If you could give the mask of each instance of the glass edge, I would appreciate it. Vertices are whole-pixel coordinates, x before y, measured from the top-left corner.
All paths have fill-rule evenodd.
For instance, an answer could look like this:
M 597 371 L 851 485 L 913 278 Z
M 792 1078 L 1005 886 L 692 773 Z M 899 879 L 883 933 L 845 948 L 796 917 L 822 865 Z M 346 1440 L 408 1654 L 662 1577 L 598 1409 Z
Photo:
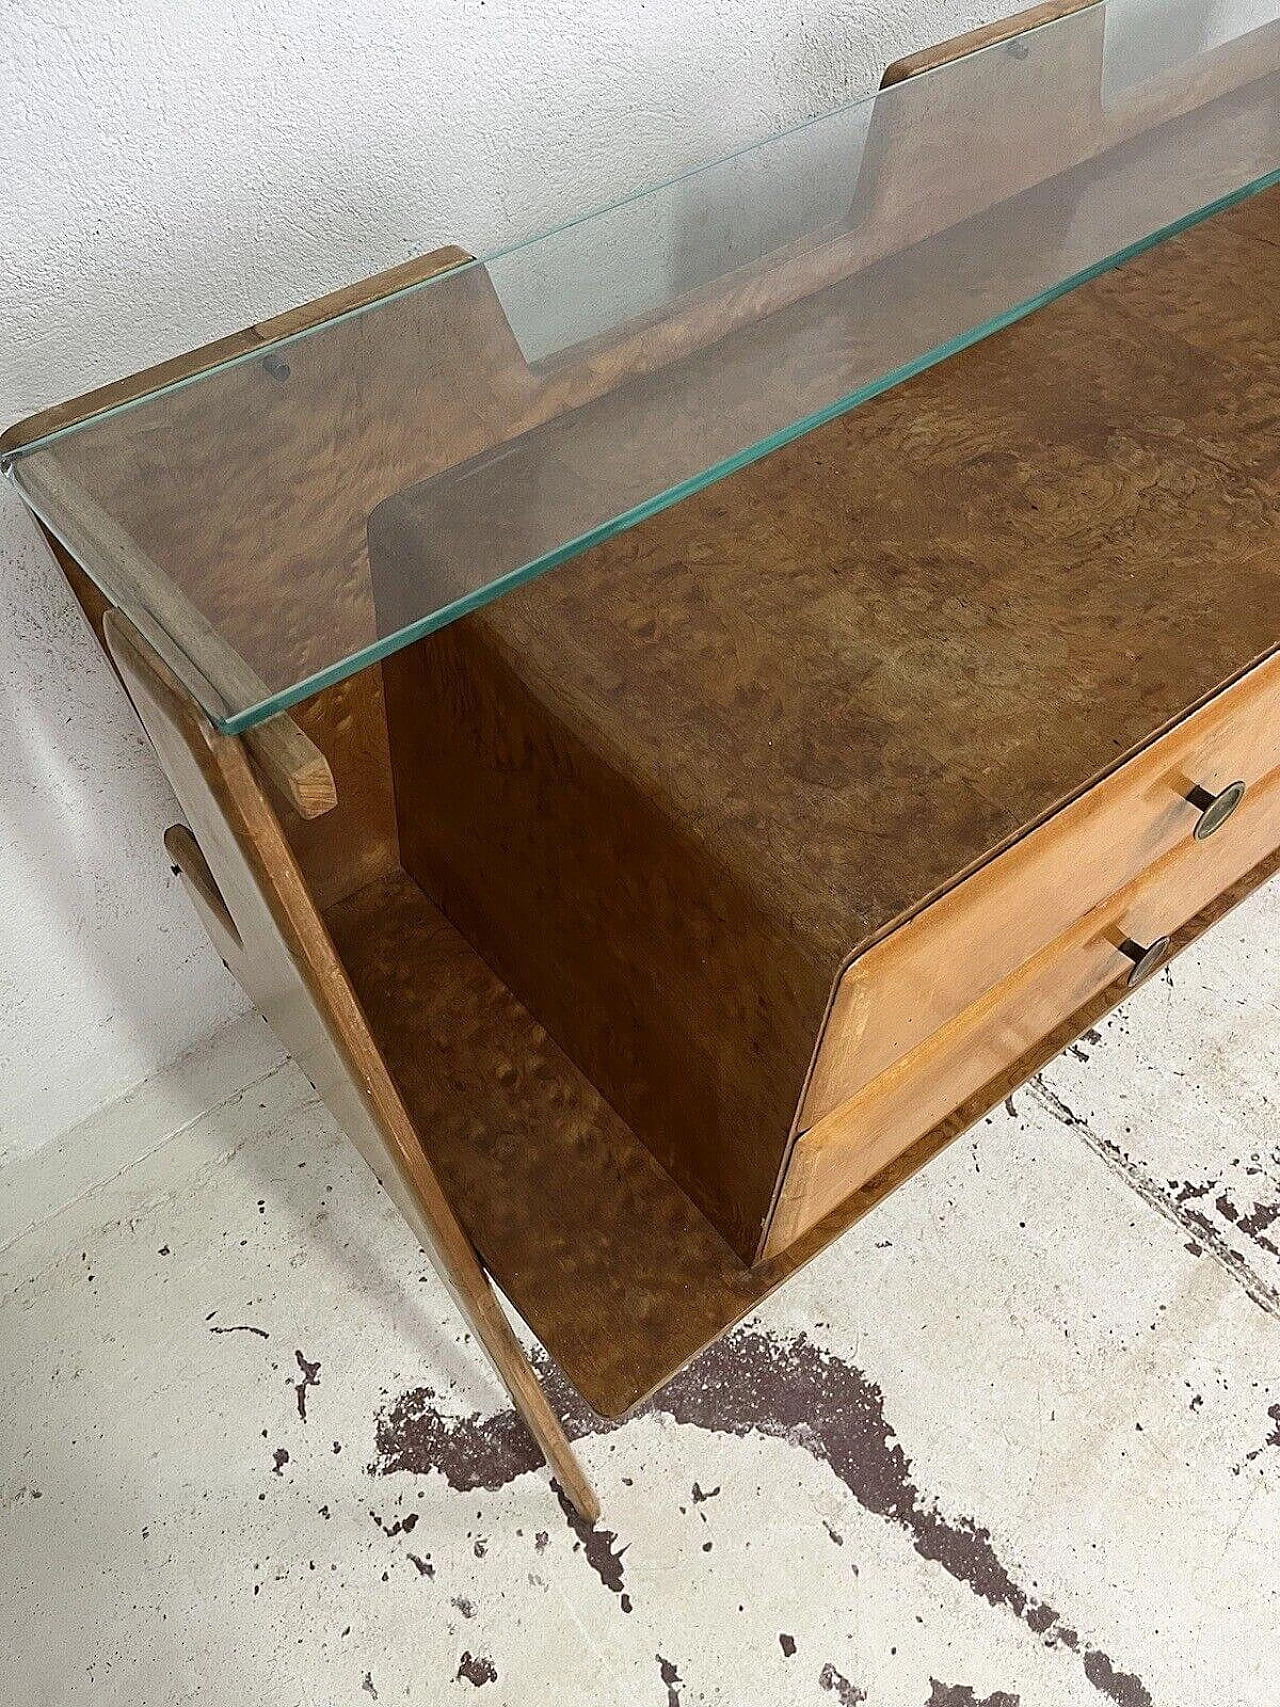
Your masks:
M 215 375 L 261 359 L 264 352 L 297 344 L 322 333 L 327 329 L 416 294 L 472 268 L 493 265 L 598 218 L 602 218 L 724 166 L 730 162 L 839 119 L 882 99 L 897 100 L 899 90 L 935 81 L 959 64 L 1007 50 L 1011 42 L 1073 26 L 1093 13 L 1105 13 L 1110 0 L 1095 0 L 1079 10 L 1041 21 L 1010 36 L 972 48 L 959 57 L 928 68 L 889 87 L 879 86 L 818 114 L 751 141 L 714 158 L 539 231 L 529 237 L 485 253 L 322 320 L 164 384 L 51 431 L 0 456 L 0 474 L 8 473 L 18 461 L 63 439 L 196 384 Z M 334 290 L 349 289 L 363 281 L 355 280 Z
M 1015 323 L 1087 283 L 1223 211 L 1280 184 L 1279 167 L 1127 245 L 975 327 L 935 347 L 741 451 L 477 589 L 258 703 L 225 719 L 207 712 L 220 734 L 239 735 L 360 670 L 378 662 L 562 564 L 744 468 Z

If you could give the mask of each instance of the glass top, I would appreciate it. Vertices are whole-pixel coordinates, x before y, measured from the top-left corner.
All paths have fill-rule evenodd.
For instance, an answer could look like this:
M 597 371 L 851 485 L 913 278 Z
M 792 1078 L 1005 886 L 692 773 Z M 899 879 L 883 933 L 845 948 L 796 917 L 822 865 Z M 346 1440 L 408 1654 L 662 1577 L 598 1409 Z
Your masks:
M 1170 0 L 1105 0 L 884 87 L 875 95 L 518 247 L 460 265 L 294 332 L 286 315 L 210 354 L 203 369 L 23 445 L 5 465 L 25 499 L 101 587 L 150 639 L 221 729 L 238 733 L 794 439 L 1233 202 L 1280 182 L 1280 7 L 1275 0 L 1239 0 L 1242 34 L 1211 24 L 1221 7 Z

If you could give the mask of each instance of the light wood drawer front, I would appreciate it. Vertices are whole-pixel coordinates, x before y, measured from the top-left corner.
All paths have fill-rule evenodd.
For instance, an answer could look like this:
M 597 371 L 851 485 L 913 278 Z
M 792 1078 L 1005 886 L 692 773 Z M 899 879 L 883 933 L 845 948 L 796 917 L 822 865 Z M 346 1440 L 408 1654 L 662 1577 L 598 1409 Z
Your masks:
M 853 961 L 840 982 L 798 1119 L 798 1131 L 812 1126 L 1041 949 L 1056 940 L 1083 912 L 1117 891 L 1175 847 L 1194 847 L 1210 862 L 1219 850 L 1226 858 L 1242 807 L 1203 845 L 1192 840 L 1201 812 L 1184 798 L 1195 785 L 1215 794 L 1237 780 L 1253 787 L 1280 763 L 1280 656 L 1272 656 L 1113 773 Z
M 1229 823 L 1209 842 L 1179 844 L 1149 871 L 1084 915 L 1055 942 L 1046 946 L 873 1079 L 850 1100 L 796 1139 L 763 1255 L 776 1255 L 905 1149 L 1016 1062 L 1106 986 L 1127 977 L 1132 968 L 1117 946 L 1126 937 L 1146 945 L 1175 931 L 1280 845 L 1280 773 L 1279 769 L 1251 789 Z

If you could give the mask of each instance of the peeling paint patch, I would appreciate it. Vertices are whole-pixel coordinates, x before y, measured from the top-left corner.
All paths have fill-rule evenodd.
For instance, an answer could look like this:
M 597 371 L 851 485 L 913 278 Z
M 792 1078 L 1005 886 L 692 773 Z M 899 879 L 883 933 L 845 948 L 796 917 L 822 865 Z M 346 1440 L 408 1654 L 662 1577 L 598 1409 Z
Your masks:
M 1027 1086 L 1041 1106 L 1060 1123 L 1077 1131 L 1091 1149 L 1129 1185 L 1144 1202 L 1191 1237 L 1192 1242 L 1226 1269 L 1255 1304 L 1272 1315 L 1280 1317 L 1280 1288 L 1270 1283 L 1227 1238 L 1221 1228 L 1203 1210 L 1190 1206 L 1206 1197 L 1220 1182 L 1216 1179 L 1199 1183 L 1170 1181 L 1166 1184 L 1152 1177 L 1139 1161 L 1128 1155 L 1117 1142 L 1099 1133 L 1038 1075 Z M 1273 1242 L 1254 1240 L 1263 1250 Z
M 979 1699 L 973 1688 L 967 1685 L 947 1685 L 931 1677 L 931 1693 L 925 1707 L 1020 1707 L 1020 1696 L 1006 1691 L 998 1691 Z
M 679 1687 L 681 1680 L 676 1666 L 660 1654 L 656 1656 L 659 1666 L 661 1679 L 667 1690 L 667 1707 L 680 1707 Z
M 307 1420 L 306 1395 L 309 1388 L 319 1387 L 319 1373 L 321 1366 L 319 1361 L 311 1362 L 305 1359 L 301 1350 L 297 1348 L 295 1356 L 302 1379 L 294 1385 L 299 1418 L 304 1422 Z
M 454 1681 L 465 1679 L 477 1688 L 496 1681 L 498 1676 L 496 1668 L 492 1660 L 486 1656 L 480 1655 L 473 1656 L 469 1651 L 464 1651 Z
M 1086 1645 L 1054 1608 L 1024 1590 L 997 1550 L 989 1531 L 968 1517 L 949 1518 L 913 1484 L 910 1463 L 884 1415 L 883 1394 L 860 1370 L 814 1345 L 804 1333 L 785 1341 L 745 1328 L 713 1344 L 637 1414 L 665 1414 L 676 1422 L 735 1437 L 757 1434 L 783 1440 L 826 1464 L 864 1509 L 904 1529 L 921 1556 L 935 1562 L 990 1606 L 1005 1608 L 1047 1642 L 1081 1654 L 1087 1679 L 1120 1707 L 1151 1707 L 1151 1695 L 1138 1677 L 1118 1670 L 1107 1655 Z M 491 1417 L 443 1418 L 429 1402 L 426 1389 L 412 1389 L 395 1400 L 375 1421 L 374 1474 L 441 1472 L 457 1491 L 497 1488 L 542 1464 L 538 1449 L 513 1410 Z M 552 1366 L 540 1360 L 549 1395 L 563 1416 L 570 1437 L 609 1433 L 622 1426 L 594 1416 Z M 621 1552 L 611 1550 L 616 1535 L 587 1526 L 557 1489 L 560 1502 L 603 1583 L 622 1594 Z
M 841 1707 L 856 1707 L 867 1700 L 864 1691 L 853 1684 L 838 1671 L 831 1663 L 826 1662 L 819 1673 L 819 1685 L 825 1691 L 834 1694 Z
M 1253 1449 L 1246 1454 L 1246 1462 L 1251 1462 L 1269 1448 L 1275 1448 L 1280 1449 L 1280 1403 L 1269 1406 L 1267 1414 L 1275 1426 L 1272 1431 L 1259 1447 Z
M 369 1515 L 381 1532 L 389 1538 L 402 1534 L 410 1534 L 419 1522 L 419 1514 L 415 1512 L 410 1512 L 402 1519 L 386 1525 L 371 1508 Z
M 631 1611 L 631 1602 L 625 1592 L 622 1558 L 626 1550 L 625 1544 L 615 1551 L 612 1545 L 618 1538 L 615 1532 L 590 1523 L 579 1514 L 557 1484 L 554 1490 L 570 1527 L 577 1537 L 587 1561 L 605 1586 L 620 1597 L 624 1611 Z

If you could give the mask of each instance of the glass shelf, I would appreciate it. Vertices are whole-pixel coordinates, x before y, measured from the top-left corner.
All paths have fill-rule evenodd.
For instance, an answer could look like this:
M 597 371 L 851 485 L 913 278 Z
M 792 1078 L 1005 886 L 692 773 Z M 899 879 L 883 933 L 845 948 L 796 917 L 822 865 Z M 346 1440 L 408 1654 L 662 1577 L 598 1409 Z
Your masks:
M 1233 39 L 1150 53 L 1141 0 L 1106 0 L 885 87 L 873 96 L 518 247 L 446 270 L 295 332 L 286 315 L 205 358 L 201 369 L 32 440 L 7 456 L 5 469 L 31 507 L 103 590 L 151 639 L 221 729 L 238 733 L 871 398 L 1232 203 L 1280 183 L 1280 18 Z

